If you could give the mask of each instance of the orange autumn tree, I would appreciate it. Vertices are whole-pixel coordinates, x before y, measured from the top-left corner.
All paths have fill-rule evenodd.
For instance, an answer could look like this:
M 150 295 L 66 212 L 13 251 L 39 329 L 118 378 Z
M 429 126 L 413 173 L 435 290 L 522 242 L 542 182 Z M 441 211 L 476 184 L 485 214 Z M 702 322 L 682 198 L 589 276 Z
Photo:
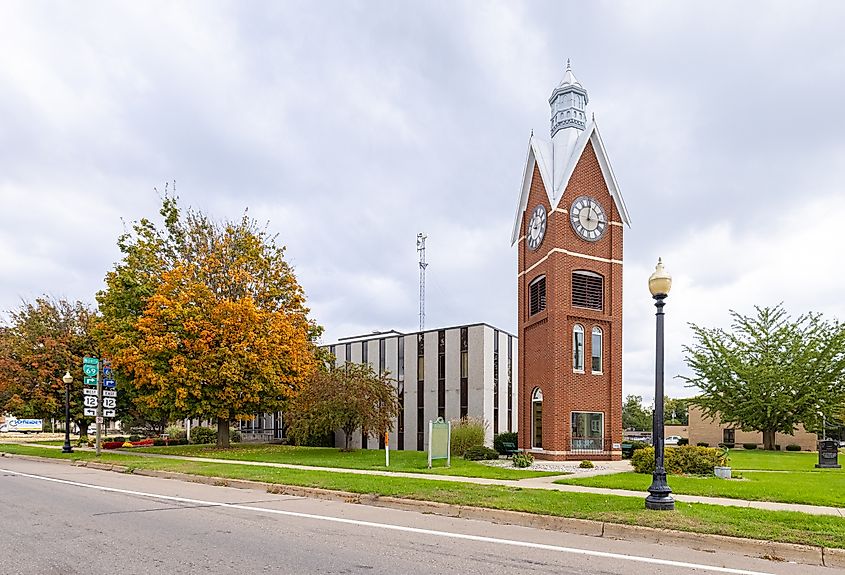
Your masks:
M 138 336 L 120 351 L 118 361 L 132 373 L 137 394 L 135 401 L 154 409 L 167 408 L 178 414 L 217 420 L 217 446 L 229 446 L 229 424 L 233 419 L 250 417 L 257 412 L 278 410 L 316 368 L 315 341 L 321 330 L 308 317 L 304 294 L 284 256 L 284 248 L 246 216 L 240 222 L 219 224 L 196 212 L 189 212 L 180 239 L 180 256 L 171 268 L 161 272 L 155 291 L 148 299 L 135 325 Z

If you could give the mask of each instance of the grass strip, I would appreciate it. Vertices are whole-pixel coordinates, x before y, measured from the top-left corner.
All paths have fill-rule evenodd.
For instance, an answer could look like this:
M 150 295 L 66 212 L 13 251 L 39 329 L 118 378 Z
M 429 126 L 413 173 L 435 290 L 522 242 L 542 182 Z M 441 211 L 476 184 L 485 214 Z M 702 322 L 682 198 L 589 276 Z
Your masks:
M 252 480 L 280 484 L 319 488 L 496 509 L 500 509 L 702 533 L 830 547 L 845 548 L 845 519 L 831 516 L 818 516 L 796 512 L 774 511 L 700 504 L 678 503 L 676 512 L 658 512 L 645 510 L 641 499 L 620 496 L 559 492 L 537 489 L 482 485 L 409 478 L 359 475 L 330 472 L 248 466 L 233 464 L 217 464 L 178 460 L 167 460 L 116 454 L 104 454 L 99 458 L 89 451 L 63 455 L 59 450 L 11 445 L 0 445 L 0 451 L 12 453 L 67 459 L 93 460 L 139 468 L 187 473 L 204 476 Z
M 672 475 L 668 476 L 668 482 L 674 493 L 701 496 L 730 498 L 757 501 L 777 502 L 838 507 L 845 507 L 845 474 L 825 472 L 763 472 L 741 471 L 741 479 L 726 480 L 715 477 L 680 476 Z M 652 480 L 651 474 L 627 473 L 589 477 L 560 479 L 554 483 L 625 490 L 646 491 Z
M 235 460 L 303 465 L 349 469 L 360 469 L 472 477 L 513 480 L 545 476 L 566 475 L 564 472 L 531 471 L 512 467 L 496 467 L 458 457 L 451 457 L 451 467 L 446 468 L 444 461 L 435 461 L 432 469 L 427 468 L 427 453 L 415 451 L 391 451 L 390 456 L 390 467 L 385 467 L 385 456 L 382 450 L 358 450 L 343 452 L 335 448 L 327 448 L 258 444 L 236 444 L 227 449 L 220 449 L 210 445 L 196 445 L 138 448 L 142 452 L 195 457 L 202 457 Z

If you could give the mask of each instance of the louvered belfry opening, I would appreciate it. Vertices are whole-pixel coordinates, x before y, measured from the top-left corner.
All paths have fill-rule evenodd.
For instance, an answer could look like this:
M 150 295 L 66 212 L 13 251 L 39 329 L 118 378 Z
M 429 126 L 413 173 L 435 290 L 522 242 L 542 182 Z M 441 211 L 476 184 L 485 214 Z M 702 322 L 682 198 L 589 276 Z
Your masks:
M 545 276 L 540 276 L 531 282 L 529 286 L 529 315 L 533 315 L 546 309 L 546 280 Z
M 603 278 L 601 275 L 587 271 L 575 271 L 572 275 L 572 306 L 577 307 L 592 309 L 600 311 L 603 310 Z

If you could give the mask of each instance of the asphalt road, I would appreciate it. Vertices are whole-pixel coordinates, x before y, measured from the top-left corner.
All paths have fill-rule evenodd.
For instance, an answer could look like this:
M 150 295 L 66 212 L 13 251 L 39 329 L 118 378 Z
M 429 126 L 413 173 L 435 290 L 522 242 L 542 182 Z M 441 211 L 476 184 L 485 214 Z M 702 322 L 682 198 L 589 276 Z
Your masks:
M 718 573 L 796 575 L 832 575 L 833 569 L 781 563 L 726 553 L 714 554 L 664 545 L 619 541 L 394 510 L 166 480 L 11 458 L 0 458 L 0 573 L 28 575 L 54 574 L 192 574 L 201 573 L 249 575 L 259 573 L 306 574 L 452 574 L 507 575 L 520 573 L 543 574 L 600 574 L 604 575 Z

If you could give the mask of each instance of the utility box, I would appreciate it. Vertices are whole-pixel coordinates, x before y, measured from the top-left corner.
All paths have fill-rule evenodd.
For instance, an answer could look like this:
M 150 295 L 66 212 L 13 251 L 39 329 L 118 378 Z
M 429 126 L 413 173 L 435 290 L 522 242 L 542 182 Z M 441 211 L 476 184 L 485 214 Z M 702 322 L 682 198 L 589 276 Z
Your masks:
M 819 462 L 814 466 L 817 468 L 838 468 L 842 467 L 838 463 L 838 442 L 833 440 L 822 440 L 818 442 L 818 448 Z

